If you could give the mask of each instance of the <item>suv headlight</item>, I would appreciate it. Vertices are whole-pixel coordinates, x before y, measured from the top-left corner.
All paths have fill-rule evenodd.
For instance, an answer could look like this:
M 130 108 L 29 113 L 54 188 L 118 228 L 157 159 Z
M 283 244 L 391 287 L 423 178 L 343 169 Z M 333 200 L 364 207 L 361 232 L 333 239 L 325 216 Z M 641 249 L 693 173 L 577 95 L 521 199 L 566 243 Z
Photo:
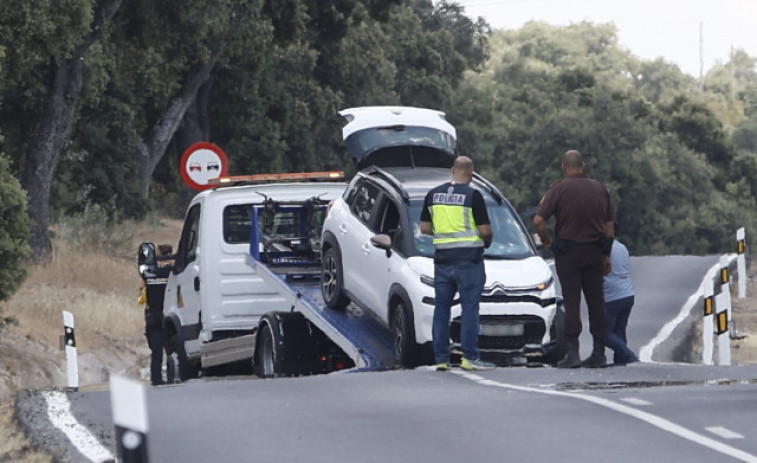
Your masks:
M 430 276 L 422 274 L 420 276 L 420 282 L 424 284 L 429 286 L 434 287 L 434 278 Z
M 554 279 L 555 278 L 551 277 L 549 279 L 543 282 L 536 285 L 536 289 L 540 291 L 543 291 L 550 287 L 553 283 Z

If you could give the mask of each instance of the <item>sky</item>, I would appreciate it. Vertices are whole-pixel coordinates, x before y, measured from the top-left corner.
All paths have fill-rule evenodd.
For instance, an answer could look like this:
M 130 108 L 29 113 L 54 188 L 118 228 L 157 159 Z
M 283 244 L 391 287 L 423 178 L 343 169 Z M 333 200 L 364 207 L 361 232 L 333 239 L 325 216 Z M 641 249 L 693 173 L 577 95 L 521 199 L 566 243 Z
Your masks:
M 705 73 L 715 64 L 728 62 L 732 48 L 740 48 L 753 57 L 757 57 L 757 0 L 454 0 L 465 8 L 466 15 L 472 18 L 482 17 L 495 29 L 518 29 L 528 21 L 537 20 L 560 26 L 587 21 L 597 24 L 614 23 L 618 30 L 618 44 L 640 58 L 651 60 L 661 57 L 676 64 L 685 72 L 697 78 L 700 74 L 700 35 L 703 67 Z

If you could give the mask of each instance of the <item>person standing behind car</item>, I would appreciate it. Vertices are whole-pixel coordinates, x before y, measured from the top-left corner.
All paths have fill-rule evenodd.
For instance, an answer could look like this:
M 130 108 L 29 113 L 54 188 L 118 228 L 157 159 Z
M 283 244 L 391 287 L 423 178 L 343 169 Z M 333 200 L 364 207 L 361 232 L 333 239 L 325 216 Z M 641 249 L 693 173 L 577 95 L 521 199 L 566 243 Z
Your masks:
M 145 335 L 151 352 L 150 373 L 151 384 L 154 386 L 163 384 L 162 369 L 164 344 L 163 323 L 163 307 L 165 287 L 173 265 L 169 264 L 154 267 L 154 271 L 143 276 L 144 282 L 143 297 L 139 300 L 145 304 Z M 173 248 L 169 245 L 158 245 L 158 261 L 165 261 L 172 258 Z M 170 383 L 174 378 L 168 377 Z
M 489 218 L 482 193 L 469 185 L 473 177 L 473 162 L 469 157 L 461 156 L 455 159 L 452 169 L 452 181 L 433 188 L 426 195 L 420 218 L 422 234 L 432 235 L 435 248 L 434 259 L 434 269 L 435 305 L 432 329 L 433 347 L 437 371 L 449 370 L 450 348 L 450 324 L 451 308 L 455 292 L 459 293 L 461 308 L 461 342 L 463 353 L 461 368 L 469 370 L 493 369 L 493 364 L 481 360 L 478 344 L 479 332 L 479 303 L 486 278 L 483 258 L 484 248 L 490 246 L 493 236 Z
M 607 316 L 607 332 L 606 345 L 614 351 L 613 365 L 620 366 L 639 361 L 636 355 L 629 348 L 627 344 L 626 330 L 629 318 L 634 302 L 634 289 L 630 274 L 629 253 L 626 246 L 616 238 L 613 243 L 610 256 L 612 269 L 604 278 L 604 287 L 605 305 Z
M 556 239 L 551 249 L 555 256 L 555 265 L 562 289 L 565 311 L 565 333 L 567 353 L 557 364 L 557 368 L 575 368 L 582 366 L 595 368 L 605 366 L 606 358 L 604 353 L 607 324 L 604 302 L 603 277 L 609 270 L 609 254 L 614 234 L 614 213 L 607 189 L 599 182 L 588 177 L 585 173 L 581 154 L 575 150 L 569 150 L 563 154 L 562 170 L 565 178 L 553 185 L 542 199 L 533 218 L 534 227 L 545 246 L 552 244 L 546 229 L 546 221 L 554 215 L 556 219 L 555 231 Z M 579 337 L 582 330 L 580 311 L 581 295 L 582 291 L 588 307 L 590 328 L 593 339 L 593 350 L 591 356 L 581 363 L 579 355 Z

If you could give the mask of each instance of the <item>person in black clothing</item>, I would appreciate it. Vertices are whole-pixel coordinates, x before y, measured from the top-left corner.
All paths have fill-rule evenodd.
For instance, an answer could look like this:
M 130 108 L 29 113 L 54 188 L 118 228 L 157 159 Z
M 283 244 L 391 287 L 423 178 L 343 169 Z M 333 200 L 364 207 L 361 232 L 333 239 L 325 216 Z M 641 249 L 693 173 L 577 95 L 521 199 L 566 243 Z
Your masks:
M 164 346 L 163 321 L 163 311 L 164 293 L 167 281 L 173 266 L 172 264 L 164 264 L 143 272 L 143 300 L 146 304 L 145 309 L 145 335 L 151 352 L 150 373 L 151 384 L 155 386 L 164 383 L 162 375 L 163 352 Z M 172 247 L 168 245 L 158 245 L 159 254 L 158 261 L 172 259 Z M 169 382 L 172 382 L 173 378 L 168 377 Z
M 547 248 L 552 244 L 546 228 L 546 220 L 555 215 L 555 242 L 550 248 L 555 255 L 555 265 L 562 290 L 565 309 L 565 331 L 567 354 L 557 364 L 557 368 L 575 368 L 580 366 L 596 368 L 606 366 L 605 343 L 607 332 L 606 313 L 604 303 L 603 276 L 611 270 L 609 255 L 614 237 L 614 213 L 608 192 L 604 185 L 584 174 L 584 164 L 580 153 L 575 150 L 568 150 L 563 157 L 562 170 L 565 178 L 553 185 L 541 201 L 533 220 L 536 231 Z M 580 314 L 580 305 L 582 292 L 588 306 L 590 329 L 593 339 L 592 355 L 582 362 L 579 357 L 579 336 L 582 330 Z

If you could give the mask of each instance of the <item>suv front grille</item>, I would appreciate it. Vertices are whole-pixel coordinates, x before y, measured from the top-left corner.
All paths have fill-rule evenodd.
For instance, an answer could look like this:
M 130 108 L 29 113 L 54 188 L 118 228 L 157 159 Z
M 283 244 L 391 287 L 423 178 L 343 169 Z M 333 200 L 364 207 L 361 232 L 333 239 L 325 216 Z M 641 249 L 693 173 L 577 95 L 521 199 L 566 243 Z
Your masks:
M 523 325 L 523 334 L 511 336 L 479 336 L 479 348 L 491 350 L 516 350 L 521 349 L 527 344 L 541 344 L 543 338 L 546 331 L 546 327 L 542 318 L 532 315 L 513 316 L 497 315 L 483 315 L 478 318 L 481 325 Z M 451 340 L 458 345 L 460 342 L 460 332 L 461 324 L 460 317 L 456 317 L 452 321 L 450 329 Z

